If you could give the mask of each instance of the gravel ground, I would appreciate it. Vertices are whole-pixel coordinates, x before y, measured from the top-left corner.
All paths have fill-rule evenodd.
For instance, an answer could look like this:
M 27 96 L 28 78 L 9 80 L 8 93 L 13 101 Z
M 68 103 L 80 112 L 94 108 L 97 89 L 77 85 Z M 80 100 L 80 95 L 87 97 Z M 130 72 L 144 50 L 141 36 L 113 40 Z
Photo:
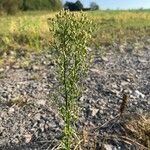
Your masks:
M 22 149 L 27 150 L 45 150 L 46 148 L 50 149 L 56 145 L 57 141 L 62 138 L 61 130 L 63 127 L 63 121 L 59 116 L 57 110 L 53 105 L 51 94 L 53 90 L 52 85 L 58 83 L 52 70 L 53 70 L 55 66 L 50 60 L 51 56 L 47 51 L 39 55 L 33 55 L 30 59 L 30 63 L 26 66 L 17 62 L 11 66 L 6 66 L 0 69 L 0 149 L 5 150 L 18 150 Z M 82 111 L 82 114 L 77 125 L 78 129 L 81 130 L 83 126 L 88 124 L 91 127 L 97 127 L 108 121 L 110 119 L 117 115 L 122 101 L 122 91 L 124 90 L 129 96 L 126 113 L 130 114 L 134 113 L 143 114 L 150 114 L 150 39 L 145 39 L 138 42 L 138 44 L 131 44 L 119 45 L 115 44 L 109 47 L 104 47 L 106 54 L 101 57 L 97 54 L 95 57 L 94 62 L 87 78 L 84 82 L 86 89 L 80 99 Z M 117 54 L 116 49 L 121 52 Z

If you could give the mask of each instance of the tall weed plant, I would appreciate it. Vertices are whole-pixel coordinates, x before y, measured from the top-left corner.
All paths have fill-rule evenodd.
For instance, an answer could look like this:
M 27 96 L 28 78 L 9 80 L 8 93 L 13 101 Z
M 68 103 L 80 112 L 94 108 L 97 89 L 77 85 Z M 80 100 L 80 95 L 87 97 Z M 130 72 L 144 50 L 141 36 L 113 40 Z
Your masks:
M 57 96 L 60 108 L 60 114 L 62 115 L 64 122 L 64 130 L 63 147 L 65 150 L 69 150 L 73 148 L 74 142 L 73 143 L 75 132 L 75 124 L 78 118 L 79 112 L 79 106 L 78 101 L 81 95 L 83 89 L 81 82 L 84 78 L 88 70 L 91 58 L 92 58 L 90 52 L 87 47 L 87 41 L 91 38 L 92 28 L 92 22 L 87 18 L 86 14 L 82 12 L 74 13 L 67 11 L 63 10 L 56 14 L 55 18 L 51 19 L 50 24 L 51 29 L 54 38 L 53 45 L 55 64 L 56 62 L 57 77 L 60 85 L 58 89 L 60 95 Z

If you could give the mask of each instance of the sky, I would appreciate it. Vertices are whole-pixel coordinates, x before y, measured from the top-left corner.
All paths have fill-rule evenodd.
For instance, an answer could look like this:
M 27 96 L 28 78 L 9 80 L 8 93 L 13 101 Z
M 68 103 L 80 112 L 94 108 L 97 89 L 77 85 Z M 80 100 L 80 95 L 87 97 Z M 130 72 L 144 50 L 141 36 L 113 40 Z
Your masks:
M 89 7 L 90 3 L 93 1 L 97 3 L 101 9 L 134 9 L 143 8 L 150 9 L 150 0 L 80 0 L 84 6 L 85 7 Z M 63 2 L 67 1 L 72 2 L 76 2 L 76 0 L 63 0 Z

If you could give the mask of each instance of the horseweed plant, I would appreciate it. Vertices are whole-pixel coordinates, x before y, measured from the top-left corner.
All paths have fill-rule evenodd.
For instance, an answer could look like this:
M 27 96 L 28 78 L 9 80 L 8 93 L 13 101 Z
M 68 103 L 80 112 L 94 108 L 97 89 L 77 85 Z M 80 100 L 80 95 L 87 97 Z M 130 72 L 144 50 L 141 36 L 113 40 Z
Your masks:
M 91 30 L 92 24 L 92 22 L 87 18 L 86 14 L 82 12 L 77 13 L 73 13 L 68 11 L 61 10 L 54 18 L 50 19 L 50 24 L 51 28 L 50 28 L 53 34 L 54 40 L 53 42 L 54 56 L 56 63 L 57 68 L 56 70 L 59 83 L 59 88 L 57 89 L 61 95 L 61 99 L 59 95 L 60 113 L 64 121 L 64 130 L 63 147 L 64 149 L 69 150 L 73 147 L 73 140 L 75 136 L 75 130 L 74 126 L 76 121 L 77 121 L 79 113 L 79 107 L 78 100 L 81 95 L 82 90 L 83 90 L 81 82 L 82 80 L 85 76 L 88 70 L 91 58 L 90 51 L 87 49 L 86 44 L 87 46 L 87 41 L 91 38 L 92 28 Z

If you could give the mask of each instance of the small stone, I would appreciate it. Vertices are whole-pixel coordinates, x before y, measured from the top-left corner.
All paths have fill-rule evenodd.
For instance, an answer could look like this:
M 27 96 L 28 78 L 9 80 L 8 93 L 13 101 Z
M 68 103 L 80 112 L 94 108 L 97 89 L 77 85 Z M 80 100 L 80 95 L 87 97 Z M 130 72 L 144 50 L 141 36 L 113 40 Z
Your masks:
M 5 128 L 1 126 L 0 129 L 0 133 L 4 132 L 2 131 L 5 130 Z
M 0 116 L 1 114 L 0 118 L 3 119 L 4 119 L 8 116 L 6 112 L 4 111 L 5 112 L 1 112 L 1 113 Z
M 24 135 L 25 141 L 25 143 L 29 143 L 31 141 L 32 137 L 32 135 L 30 134 L 26 134 Z
M 14 69 L 19 69 L 20 67 L 20 65 L 16 65 L 18 64 L 14 65 L 11 67 Z
M 146 96 L 137 90 L 135 92 L 136 97 L 139 98 L 144 98 Z
M 6 66 L 6 70 L 9 70 L 10 68 L 10 66 Z
M 107 144 L 103 144 L 102 147 L 104 150 L 118 150 L 115 148 L 111 145 Z
M 25 128 L 21 126 L 20 129 L 20 134 L 24 134 Z
M 130 95 L 130 99 L 136 99 L 136 97 L 132 95 Z
M 103 110 L 99 110 L 100 114 L 103 114 L 104 113 Z
M 150 39 L 147 39 L 147 42 L 150 43 Z
M 97 75 L 100 75 L 102 73 L 97 69 L 90 69 L 91 72 Z
M 11 114 L 15 111 L 14 108 L 11 107 L 11 109 L 10 107 L 8 113 Z
M 44 132 L 44 123 L 40 123 L 39 127 L 42 132 Z
M 63 128 L 64 126 L 64 121 L 63 120 L 59 120 L 59 127 Z
M 36 103 L 39 105 L 45 106 L 46 102 L 45 100 L 38 100 Z
M 43 61 L 43 65 L 47 65 L 47 62 L 45 61 Z
M 114 89 L 118 89 L 118 87 L 116 83 L 114 83 L 110 86 Z
M 3 54 L 3 58 L 6 58 L 7 57 L 7 53 L 5 51 Z
M 111 92 L 117 95 L 118 97 L 120 92 L 118 90 L 114 89 L 115 90 L 111 90 Z
M 39 71 L 40 70 L 39 66 L 33 65 L 32 67 L 33 71 Z
M 108 62 L 109 61 L 107 57 L 102 56 L 102 60 L 106 62 Z
M 87 50 L 90 52 L 93 50 L 89 47 L 87 47 Z
M 41 115 L 42 114 L 38 113 L 36 114 L 34 119 L 36 120 L 40 120 L 41 119 Z
M 83 102 L 85 100 L 85 96 L 81 96 L 83 97 L 80 97 L 80 101 Z
M 0 73 L 3 73 L 4 72 L 4 68 L 0 68 Z
M 132 53 L 133 51 L 133 47 L 130 45 L 129 45 L 126 50 L 128 53 Z
M 16 55 L 15 51 L 10 51 L 10 55 L 15 56 Z
M 134 101 L 133 104 L 136 105 L 138 104 L 137 101 Z
M 124 86 L 128 85 L 128 82 L 124 81 L 123 82 L 122 80 L 121 85 Z
M 149 50 L 149 46 L 145 45 L 143 47 L 144 50 Z
M 46 54 L 45 58 L 46 57 L 47 58 L 51 58 L 52 56 L 50 54 Z
M 119 49 L 122 54 L 124 51 L 124 46 L 120 46 Z
M 143 109 L 139 108 L 138 110 L 139 114 L 143 114 Z
M 57 126 L 54 121 L 50 123 L 49 122 L 49 127 L 52 129 L 56 128 Z
M 18 138 L 14 138 L 13 140 L 12 138 L 12 143 L 18 144 L 19 143 L 19 139 Z
M 98 113 L 99 109 L 94 108 L 90 109 L 92 110 L 92 116 L 94 116 Z
M 145 58 L 140 58 L 139 56 L 139 60 L 138 58 L 139 62 L 143 63 L 147 63 L 147 60 L 143 59 Z
M 127 81 L 130 82 L 131 82 L 131 79 L 127 78 Z M 133 78 L 132 80 L 134 80 Z

